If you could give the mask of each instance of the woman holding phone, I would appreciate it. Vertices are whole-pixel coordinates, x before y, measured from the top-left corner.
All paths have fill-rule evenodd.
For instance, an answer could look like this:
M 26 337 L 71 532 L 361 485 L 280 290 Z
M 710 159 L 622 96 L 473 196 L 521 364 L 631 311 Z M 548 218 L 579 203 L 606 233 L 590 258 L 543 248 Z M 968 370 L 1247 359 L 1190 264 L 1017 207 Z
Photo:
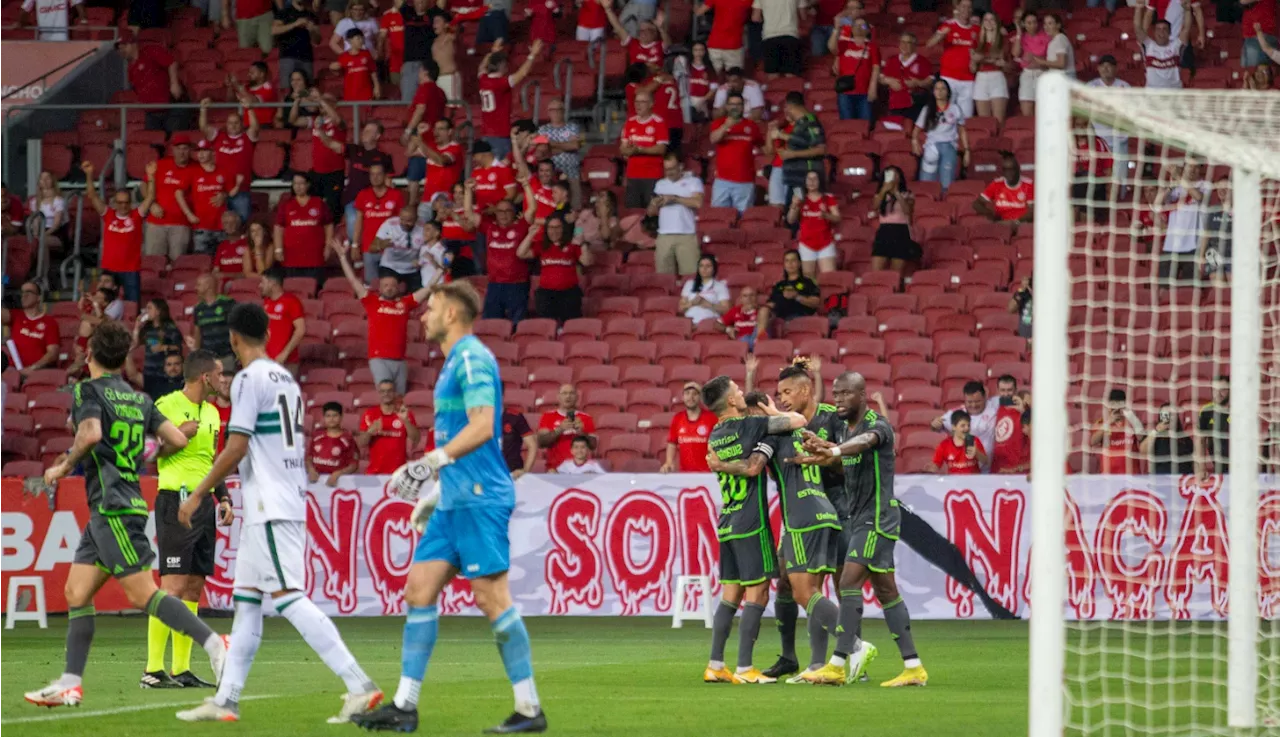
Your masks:
M 922 249 L 911 236 L 911 225 L 914 213 L 914 196 L 909 190 L 902 170 L 894 165 L 884 169 L 882 183 L 873 200 L 873 208 L 879 221 L 872 249 L 871 270 L 890 269 L 900 274 L 904 271 L 908 262 L 918 261 L 922 254 Z
M 792 225 L 799 224 L 798 249 L 804 275 L 812 278 L 818 273 L 835 271 L 837 267 L 838 253 L 835 243 L 833 225 L 840 222 L 840 211 L 837 197 L 822 190 L 822 181 L 818 172 L 811 171 L 806 174 L 804 191 L 797 190 L 792 199 L 787 216 L 787 222 Z

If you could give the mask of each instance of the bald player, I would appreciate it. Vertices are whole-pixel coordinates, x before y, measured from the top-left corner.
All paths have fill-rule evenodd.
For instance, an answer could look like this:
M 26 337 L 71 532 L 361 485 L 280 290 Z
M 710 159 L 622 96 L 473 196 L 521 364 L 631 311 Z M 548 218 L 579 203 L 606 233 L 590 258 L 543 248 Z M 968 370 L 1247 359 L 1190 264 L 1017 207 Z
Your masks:
M 850 681 L 860 676 L 875 649 L 860 640 L 863 609 L 862 584 L 869 579 L 884 612 L 887 627 L 897 643 L 904 662 L 904 670 L 898 677 L 882 683 L 882 687 L 925 686 L 928 678 L 912 639 L 908 610 L 898 590 L 894 573 L 894 548 L 899 535 L 901 516 L 893 491 L 894 471 L 894 432 L 886 419 L 868 407 L 865 381 L 860 374 L 848 372 L 835 379 L 831 396 L 848 428 L 836 443 L 806 432 L 803 447 L 812 454 L 794 459 L 801 465 L 841 465 L 848 495 L 852 498 L 851 542 L 840 579 L 840 618 L 835 655 L 814 678 L 820 682 Z

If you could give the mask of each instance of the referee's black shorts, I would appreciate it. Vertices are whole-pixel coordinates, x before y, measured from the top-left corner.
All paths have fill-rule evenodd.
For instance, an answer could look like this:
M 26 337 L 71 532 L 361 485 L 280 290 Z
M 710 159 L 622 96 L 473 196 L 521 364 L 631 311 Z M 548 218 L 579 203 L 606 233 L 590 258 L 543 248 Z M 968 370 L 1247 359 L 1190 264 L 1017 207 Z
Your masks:
M 184 526 L 178 521 L 178 510 L 185 499 L 179 492 L 162 490 L 157 494 L 155 506 L 156 532 L 160 575 L 197 575 L 207 577 L 212 576 L 215 570 L 216 529 L 217 503 L 211 495 L 205 497 L 192 519 L 191 529 Z

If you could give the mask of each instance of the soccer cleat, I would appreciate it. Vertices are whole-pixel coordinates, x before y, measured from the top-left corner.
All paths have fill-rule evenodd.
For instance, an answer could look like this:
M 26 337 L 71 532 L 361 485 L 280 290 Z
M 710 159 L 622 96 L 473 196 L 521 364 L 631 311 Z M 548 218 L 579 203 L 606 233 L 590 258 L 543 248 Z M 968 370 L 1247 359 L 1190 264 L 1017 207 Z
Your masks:
M 35 705 L 51 708 L 58 706 L 79 706 L 83 699 L 83 691 L 80 685 L 67 687 L 57 682 L 55 682 L 39 690 L 25 693 L 24 697 L 26 701 Z
M 881 684 L 882 687 L 890 688 L 910 686 L 923 686 L 927 685 L 928 679 L 928 675 L 923 666 L 916 666 L 918 667 L 905 669 L 900 675 L 892 679 Z
M 416 710 L 402 710 L 393 703 L 388 703 L 374 710 L 363 713 L 357 713 L 350 717 L 350 721 L 358 726 L 370 731 L 390 731 L 404 733 L 416 732 L 418 725 L 418 714 Z
M 483 731 L 487 734 L 538 733 L 545 732 L 548 726 L 544 711 L 540 710 L 531 718 L 516 711 L 501 724 Z
M 187 722 L 203 722 L 208 721 L 231 722 L 239 722 L 238 712 L 234 709 L 219 705 L 215 701 L 213 697 L 204 700 L 202 704 L 190 710 L 180 711 L 175 714 L 178 719 Z
M 800 676 L 807 683 L 818 685 L 844 685 L 846 682 L 846 668 L 843 666 L 837 666 L 829 663 L 818 669 L 814 670 L 808 670 Z
M 144 672 L 139 683 L 140 688 L 147 689 L 170 689 L 183 688 L 184 684 L 177 681 L 166 672 L 162 670 L 151 672 Z
M 350 722 L 354 716 L 368 713 L 379 705 L 384 697 L 383 692 L 376 690 L 363 693 L 348 693 L 343 696 L 343 705 L 338 715 L 328 718 L 327 723 L 332 724 L 340 724 Z
M 719 670 L 715 670 L 709 667 L 704 670 L 704 683 L 732 683 L 734 674 L 725 667 L 722 666 Z
M 214 688 L 215 684 L 205 681 L 194 674 L 191 670 L 172 675 L 172 680 L 179 684 L 185 688 Z
M 767 676 L 756 668 L 751 668 L 750 670 L 733 674 L 732 683 L 741 685 L 744 684 L 771 684 L 776 683 L 777 679 Z
M 870 643 L 864 640 L 860 640 L 858 646 L 850 656 L 847 665 L 847 673 L 846 684 L 861 680 L 867 680 L 867 670 L 870 664 L 878 655 L 878 649 Z
M 780 656 L 777 662 L 769 668 L 763 671 L 763 675 L 777 680 L 789 675 L 796 673 L 800 670 L 798 662 L 792 659 Z
M 811 666 L 802 671 L 797 673 L 784 681 L 786 684 L 793 685 L 809 684 L 811 682 L 805 677 L 820 668 Z

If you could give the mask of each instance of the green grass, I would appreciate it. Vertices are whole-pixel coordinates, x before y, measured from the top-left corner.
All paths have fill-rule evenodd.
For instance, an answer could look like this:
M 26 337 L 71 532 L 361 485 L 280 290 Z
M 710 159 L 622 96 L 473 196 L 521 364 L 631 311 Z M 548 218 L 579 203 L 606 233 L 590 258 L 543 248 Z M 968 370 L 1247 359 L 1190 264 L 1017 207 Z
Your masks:
M 865 632 L 882 653 L 871 669 L 872 682 L 843 687 L 703 685 L 700 681 L 709 645 L 709 630 L 688 623 L 678 631 L 661 618 L 534 618 L 527 620 L 533 642 L 536 678 L 552 731 L 555 735 L 713 737 L 720 735 L 924 735 L 930 737 L 997 737 L 1027 734 L 1027 627 L 1025 622 L 917 622 L 912 627 L 931 680 L 927 689 L 880 689 L 878 683 L 900 673 L 902 663 L 880 620 L 868 620 Z M 171 737 L 178 731 L 184 737 L 229 733 L 259 736 L 358 733 L 355 727 L 329 726 L 323 720 L 337 711 L 343 687 L 282 618 L 267 619 L 263 643 L 246 686 L 240 724 L 181 724 L 172 714 L 212 692 L 142 691 L 136 685 L 144 664 L 146 628 L 143 618 L 98 617 L 96 637 L 85 680 L 86 702 L 77 709 L 42 710 L 23 702 L 22 692 L 42 686 L 61 672 L 66 619 L 54 618 L 48 631 L 25 626 L 5 632 L 0 657 L 0 722 L 5 736 Z M 447 618 L 422 693 L 420 735 L 473 735 L 507 717 L 513 702 L 487 623 L 478 618 Z M 402 618 L 338 619 L 339 628 L 364 667 L 390 696 L 398 680 Z M 756 649 L 758 666 L 770 665 L 777 654 L 776 634 L 767 620 Z M 726 653 L 731 664 L 736 654 L 736 628 Z M 196 647 L 197 673 L 208 669 Z M 214 620 L 217 630 L 229 630 L 230 620 Z M 808 655 L 803 629 L 800 634 L 801 655 Z M 84 716 L 124 708 L 129 712 Z

